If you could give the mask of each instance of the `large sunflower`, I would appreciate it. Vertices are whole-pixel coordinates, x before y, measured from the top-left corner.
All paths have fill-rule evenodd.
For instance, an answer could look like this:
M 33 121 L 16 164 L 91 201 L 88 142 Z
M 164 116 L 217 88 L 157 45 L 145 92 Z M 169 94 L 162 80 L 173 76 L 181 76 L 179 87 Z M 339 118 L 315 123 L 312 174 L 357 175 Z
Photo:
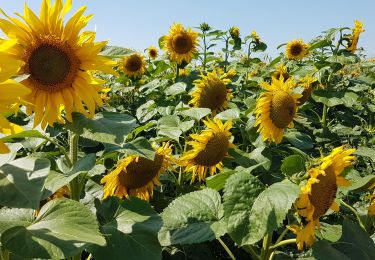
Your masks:
M 308 51 L 309 45 L 303 42 L 304 41 L 300 39 L 298 40 L 293 40 L 287 43 L 286 48 L 286 52 L 285 54 L 288 59 L 295 60 L 300 60 L 302 59 L 308 55 Z
M 347 50 L 353 53 L 356 51 L 359 38 L 360 34 L 365 31 L 363 28 L 363 23 L 357 20 L 355 20 L 354 23 L 354 27 L 352 31 L 352 35 L 350 37 L 350 42 L 348 45 Z
M 17 82 L 8 78 L 18 73 L 18 72 L 23 64 L 23 62 L 16 60 L 13 55 L 9 54 L 9 50 L 13 48 L 16 43 L 15 41 L 4 41 L 0 40 L 0 133 L 5 134 L 12 134 L 17 133 L 22 131 L 21 127 L 15 124 L 9 122 L 6 118 L 4 114 L 14 112 L 17 107 L 15 104 L 20 103 L 20 98 L 23 98 L 31 92 L 28 88 Z M 6 153 L 10 152 L 8 148 L 0 139 L 0 154 Z
M 116 196 L 120 198 L 126 198 L 129 196 L 135 196 L 144 200 L 149 200 L 153 194 L 154 185 L 160 186 L 159 178 L 160 174 L 164 172 L 171 167 L 175 160 L 171 154 L 172 150 L 170 145 L 167 143 L 158 148 L 155 154 L 154 160 L 150 160 L 146 158 L 133 155 L 128 156 L 119 161 L 115 169 L 106 176 L 102 178 L 101 183 L 104 184 L 104 199 L 110 196 Z
M 155 46 L 151 46 L 147 49 L 147 53 L 150 59 L 154 60 L 155 59 L 158 57 L 158 50 Z
M 338 186 L 346 186 L 350 185 L 350 181 L 347 180 L 341 175 L 345 168 L 351 166 L 356 157 L 352 155 L 355 151 L 355 149 L 347 149 L 343 146 L 333 149 L 331 154 L 321 159 L 319 166 L 312 168 L 308 171 L 309 178 L 305 186 L 301 187 L 301 192 L 294 205 L 305 224 L 297 225 L 293 225 L 289 227 L 297 236 L 296 241 L 298 249 L 301 250 L 306 246 L 311 247 L 315 240 L 315 228 L 320 226 L 319 218 L 321 217 L 330 209 L 338 211 L 339 207 L 334 200 L 337 192 Z
M 255 110 L 256 118 L 256 122 L 255 126 L 259 125 L 258 132 L 260 132 L 264 141 L 268 140 L 277 144 L 282 141 L 284 129 L 287 127 L 293 127 L 293 119 L 296 115 L 298 108 L 298 99 L 303 95 L 292 92 L 295 86 L 293 77 L 289 78 L 284 82 L 283 76 L 281 74 L 280 79 L 272 78 L 272 84 L 264 82 L 260 84 L 267 92 L 262 93 L 258 99 Z
M 232 95 L 230 89 L 227 89 L 226 85 L 232 81 L 225 77 L 228 75 L 219 76 L 216 71 L 212 72 L 208 72 L 206 76 L 202 74 L 200 79 L 194 81 L 195 89 L 192 93 L 192 98 L 189 104 L 193 104 L 195 108 L 196 107 L 205 108 L 210 108 L 213 114 L 215 114 L 220 111 L 226 108 L 229 100 Z
M 29 77 L 21 82 L 31 90 L 31 94 L 26 98 L 27 104 L 27 113 L 35 112 L 34 125 L 41 123 L 43 128 L 48 124 L 52 126 L 54 122 L 65 123 L 62 114 L 64 109 L 67 121 L 72 121 L 71 113 L 75 111 L 80 112 L 88 116 L 94 116 L 96 106 L 102 106 L 102 101 L 99 93 L 102 88 L 103 81 L 93 77 L 93 71 L 102 71 L 108 73 L 115 73 L 112 69 L 113 62 L 106 58 L 98 55 L 107 42 L 94 42 L 95 33 L 86 31 L 79 34 L 93 15 L 83 16 L 86 7 L 81 7 L 64 26 L 64 18 L 66 14 L 72 7 L 72 0 L 67 0 L 65 6 L 61 0 L 56 0 L 52 6 L 49 0 L 43 0 L 39 18 L 25 4 L 24 15 L 19 15 L 22 19 L 6 16 L 8 19 L 0 19 L 0 27 L 9 38 L 18 42 L 10 51 L 18 59 L 23 61 L 24 65 L 18 74 L 29 74 Z
M 128 56 L 126 56 L 121 60 L 120 68 L 127 76 L 132 77 L 137 77 L 142 75 L 145 71 L 146 61 L 145 63 L 144 57 L 143 55 L 136 53 L 133 54 Z
M 172 25 L 170 29 L 169 34 L 165 37 L 163 45 L 164 45 L 164 49 L 168 52 L 171 60 L 175 61 L 180 65 L 183 61 L 189 63 L 197 52 L 198 38 L 198 33 L 193 31 L 191 28 L 186 29 L 179 23 Z
M 194 140 L 187 142 L 192 148 L 184 154 L 180 159 L 180 164 L 186 167 L 184 172 L 192 172 L 192 183 L 198 175 L 199 181 L 205 180 L 207 173 L 213 175 L 216 173 L 217 169 L 222 170 L 223 166 L 222 160 L 228 156 L 228 149 L 234 147 L 230 140 L 232 135 L 230 131 L 232 124 L 229 120 L 223 124 L 220 120 L 215 118 L 213 121 L 209 119 L 202 122 L 208 127 L 199 134 L 191 134 L 190 137 Z

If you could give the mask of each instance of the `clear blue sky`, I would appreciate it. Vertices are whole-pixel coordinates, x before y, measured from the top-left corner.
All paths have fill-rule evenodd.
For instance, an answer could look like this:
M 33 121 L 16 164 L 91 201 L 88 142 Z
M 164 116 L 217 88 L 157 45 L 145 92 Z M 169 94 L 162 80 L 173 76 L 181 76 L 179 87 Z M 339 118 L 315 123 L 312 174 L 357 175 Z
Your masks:
M 206 22 L 216 29 L 227 29 L 233 25 L 240 27 L 242 35 L 250 33 L 254 28 L 268 45 L 268 53 L 274 56 L 277 52 L 276 47 L 280 44 L 295 38 L 302 38 L 307 42 L 322 31 L 334 27 L 340 27 L 345 26 L 352 27 L 354 19 L 358 19 L 364 22 L 366 32 L 361 35 L 359 46 L 363 46 L 370 57 L 375 57 L 375 0 L 356 1 L 350 0 L 335 1 L 323 0 L 310 1 L 296 0 L 283 1 L 273 0 L 254 1 L 250 0 L 184 0 L 122 0 L 74 0 L 73 12 L 82 5 L 88 6 L 86 14 L 93 13 L 94 17 L 89 24 L 88 29 L 96 28 L 98 40 L 109 40 L 110 44 L 132 48 L 141 51 L 151 45 L 157 45 L 157 41 L 160 36 L 167 33 L 170 25 L 174 22 L 180 22 L 187 26 L 197 26 L 202 22 Z M 23 12 L 23 5 L 26 0 L 1 0 L 0 7 L 9 14 L 15 12 Z M 28 0 L 28 5 L 39 14 L 39 7 L 42 0 Z

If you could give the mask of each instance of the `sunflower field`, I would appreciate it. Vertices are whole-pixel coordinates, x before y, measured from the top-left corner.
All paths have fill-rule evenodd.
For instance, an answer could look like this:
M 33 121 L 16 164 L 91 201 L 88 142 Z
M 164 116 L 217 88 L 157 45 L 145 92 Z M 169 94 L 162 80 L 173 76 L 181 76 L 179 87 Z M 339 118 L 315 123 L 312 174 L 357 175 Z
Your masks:
M 267 44 L 257 32 L 243 32 L 236 26 L 221 30 L 204 23 L 190 29 L 176 22 L 147 49 L 138 51 L 96 40 L 95 32 L 84 31 L 92 16 L 85 13 L 86 6 L 72 11 L 72 0 L 41 0 L 40 15 L 27 6 L 15 15 L 1 11 L 0 28 L 4 36 L 0 42 L 0 260 L 37 259 L 146 259 L 252 259 L 257 260 L 280 259 L 375 259 L 375 59 L 366 57 L 359 44 L 360 36 L 366 30 L 362 22 L 356 20 L 352 26 L 328 29 L 312 39 L 292 39 L 278 47 L 279 55 L 271 58 L 266 54 Z

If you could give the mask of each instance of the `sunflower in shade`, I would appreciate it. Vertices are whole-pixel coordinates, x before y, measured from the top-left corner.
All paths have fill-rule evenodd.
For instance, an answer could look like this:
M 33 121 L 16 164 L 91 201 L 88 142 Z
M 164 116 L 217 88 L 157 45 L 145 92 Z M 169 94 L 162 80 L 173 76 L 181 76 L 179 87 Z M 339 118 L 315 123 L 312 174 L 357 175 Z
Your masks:
M 22 81 L 32 92 L 26 98 L 27 114 L 35 113 L 34 125 L 41 123 L 43 128 L 47 125 L 53 126 L 54 122 L 65 123 L 62 113 L 65 109 L 65 116 L 68 121 L 72 121 L 72 112 L 79 112 L 91 117 L 95 114 L 96 107 L 103 105 L 100 94 L 104 81 L 94 77 L 92 72 L 97 71 L 116 74 L 112 68 L 114 64 L 111 60 L 99 55 L 106 42 L 95 42 L 95 32 L 81 32 L 93 15 L 83 16 L 86 7 L 82 7 L 64 24 L 64 18 L 72 6 L 72 1 L 68 0 L 64 5 L 61 0 L 57 0 L 52 4 L 47 0 L 43 0 L 39 18 L 25 4 L 24 15 L 19 15 L 23 20 L 6 16 L 7 19 L 0 19 L 0 27 L 8 38 L 18 42 L 9 51 L 19 60 L 25 62 L 18 74 L 29 74 L 28 78 Z
M 301 60 L 307 56 L 308 54 L 309 45 L 303 42 L 304 41 L 300 39 L 298 40 L 293 40 L 287 43 L 285 55 L 286 55 L 287 59 L 294 60 Z
M 173 166 L 171 165 L 177 162 L 172 155 L 172 147 L 167 143 L 157 149 L 153 160 L 138 156 L 132 155 L 126 157 L 120 160 L 114 170 L 101 179 L 101 183 L 104 184 L 103 190 L 104 192 L 104 199 L 110 196 L 115 196 L 121 198 L 127 198 L 130 196 L 134 196 L 144 200 L 149 200 L 152 196 L 155 185 L 160 187 L 159 176 Z
M 235 147 L 231 141 L 232 135 L 230 131 L 232 127 L 232 123 L 228 121 L 224 123 L 220 120 L 216 118 L 212 120 L 208 119 L 203 121 L 207 128 L 199 134 L 191 134 L 190 137 L 194 140 L 187 142 L 191 147 L 191 149 L 184 153 L 180 160 L 180 165 L 185 166 L 185 172 L 192 172 L 192 178 L 191 182 L 194 182 L 197 176 L 199 181 L 205 180 L 207 174 L 214 175 L 217 170 L 223 170 L 223 165 L 222 160 L 226 157 L 228 157 L 228 149 Z
M 147 49 L 147 53 L 150 59 L 154 60 L 155 59 L 158 57 L 158 50 L 155 46 L 151 46 Z
M 335 201 L 338 186 L 347 186 L 351 183 L 341 175 L 346 168 L 351 166 L 356 157 L 352 155 L 355 151 L 355 149 L 348 149 L 343 145 L 332 150 L 331 154 L 321 159 L 318 166 L 310 169 L 308 172 L 309 178 L 305 186 L 302 187 L 300 194 L 294 205 L 300 217 L 303 218 L 303 224 L 299 225 L 292 225 L 288 227 L 293 232 L 297 235 L 296 242 L 299 250 L 303 250 L 305 245 L 311 247 L 315 240 L 315 229 L 320 227 L 319 219 L 330 209 L 335 211 L 339 211 L 339 207 Z
M 144 73 L 146 69 L 146 63 L 143 55 L 142 55 L 138 53 L 133 53 L 133 54 L 123 57 L 124 58 L 120 61 L 120 65 L 119 67 L 124 73 L 126 75 L 129 77 L 138 77 L 144 74 Z
M 356 51 L 358 42 L 359 41 L 359 37 L 362 32 L 366 32 L 365 31 L 363 28 L 363 23 L 357 20 L 355 20 L 354 23 L 354 27 L 352 31 L 352 35 L 350 37 L 350 41 L 347 47 L 347 50 L 353 53 Z
M 234 26 L 230 28 L 229 31 L 230 34 L 233 39 L 236 39 L 240 37 L 240 31 L 239 27 Z
M 294 93 L 295 83 L 293 78 L 288 78 L 285 82 L 283 77 L 281 74 L 280 79 L 272 78 L 272 84 L 265 82 L 263 82 L 259 85 L 267 91 L 261 94 L 257 101 L 255 111 L 256 121 L 255 126 L 259 126 L 257 131 L 261 133 L 263 141 L 275 142 L 277 144 L 281 142 L 283 137 L 284 129 L 288 127 L 291 128 L 294 126 L 293 121 L 296 115 L 298 108 L 298 99 L 303 95 L 296 93 Z
M 198 38 L 198 33 L 194 31 L 190 28 L 186 29 L 179 23 L 174 23 L 171 27 L 168 35 L 164 39 L 163 44 L 164 48 L 168 53 L 171 60 L 177 62 L 179 65 L 183 62 L 190 63 L 193 57 L 197 54 Z
M 304 87 L 304 91 L 302 93 L 302 97 L 301 97 L 298 99 L 299 103 L 300 106 L 306 102 L 310 97 L 314 89 L 313 87 L 314 85 L 318 80 L 318 79 L 310 75 L 306 75 L 305 77 L 301 78 L 297 84 L 299 86 L 300 86 Z
M 280 76 L 283 76 L 284 80 L 287 80 L 290 76 L 288 72 L 287 67 L 283 64 L 278 64 L 280 65 L 276 66 L 276 69 L 272 76 L 276 78 L 276 79 L 280 79 Z
M 225 77 L 228 76 L 225 74 L 221 76 L 215 71 L 211 72 L 208 72 L 207 75 L 201 75 L 201 79 L 195 80 L 194 83 L 196 89 L 191 93 L 192 99 L 189 103 L 194 105 L 194 107 L 205 108 L 210 108 L 213 114 L 215 114 L 220 111 L 226 108 L 229 100 L 232 95 L 231 90 L 226 87 L 227 84 L 231 82 L 231 80 Z

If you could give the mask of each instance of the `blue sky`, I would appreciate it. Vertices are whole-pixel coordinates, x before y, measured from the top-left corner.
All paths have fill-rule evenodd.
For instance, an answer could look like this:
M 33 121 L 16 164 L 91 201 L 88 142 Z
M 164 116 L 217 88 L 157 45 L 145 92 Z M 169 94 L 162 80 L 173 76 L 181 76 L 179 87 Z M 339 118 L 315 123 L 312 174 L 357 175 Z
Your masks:
M 375 1 L 371 0 L 356 1 L 348 0 L 337 1 L 318 0 L 314 1 L 290 0 L 285 1 L 269 0 L 258 1 L 246 0 L 187 0 L 183 1 L 177 0 L 173 1 L 163 0 L 123 0 L 74 0 L 73 12 L 82 5 L 88 6 L 86 14 L 93 13 L 94 17 L 87 28 L 92 29 L 96 28 L 98 40 L 109 40 L 111 45 L 115 45 L 132 48 L 141 51 L 151 45 L 157 45 L 157 41 L 160 36 L 167 33 L 170 25 L 174 22 L 180 22 L 187 26 L 197 26 L 202 22 L 206 22 L 216 29 L 227 29 L 233 25 L 240 27 L 242 35 L 249 34 L 254 28 L 268 46 L 267 52 L 272 56 L 278 53 L 276 47 L 280 44 L 295 38 L 302 38 L 307 41 L 320 34 L 321 31 L 334 27 L 352 26 L 355 18 L 364 22 L 366 32 L 361 35 L 359 45 L 364 47 L 368 56 L 375 57 Z M 23 5 L 26 0 L 3 0 L 0 4 L 1 8 L 9 14 L 15 12 L 23 12 Z M 28 0 L 28 5 L 35 11 L 39 12 L 40 0 Z

